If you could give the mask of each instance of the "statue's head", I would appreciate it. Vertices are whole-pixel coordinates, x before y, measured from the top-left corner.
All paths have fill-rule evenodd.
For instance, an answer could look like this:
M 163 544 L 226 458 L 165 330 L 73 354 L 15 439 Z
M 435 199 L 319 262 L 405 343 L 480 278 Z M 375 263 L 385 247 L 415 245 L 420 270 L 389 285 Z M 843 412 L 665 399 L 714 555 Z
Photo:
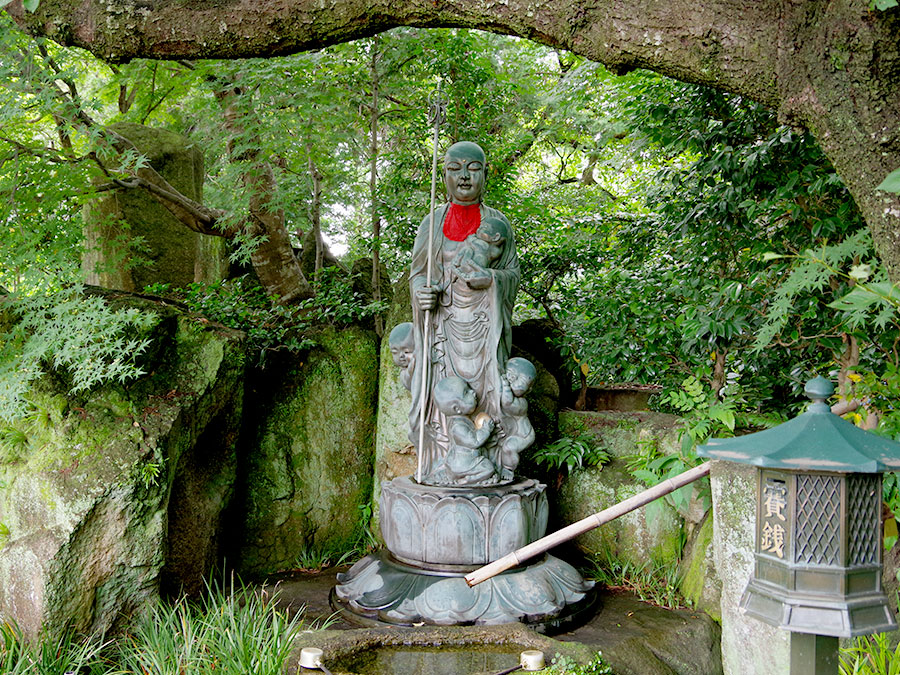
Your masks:
M 518 397 L 524 396 L 530 389 L 536 377 L 536 368 L 529 360 L 519 357 L 513 357 L 508 360 L 506 364 L 506 378 L 514 395 Z
M 411 361 L 414 350 L 414 342 L 413 325 L 409 322 L 405 322 L 397 325 L 389 334 L 389 346 L 394 364 L 401 368 L 406 368 Z
M 464 379 L 457 376 L 444 377 L 438 382 L 433 391 L 433 399 L 439 410 L 446 416 L 459 415 L 468 415 L 475 411 L 477 404 L 476 394 Z
M 474 143 L 466 141 L 454 143 L 445 153 L 443 170 L 445 184 L 451 202 L 463 205 L 468 205 L 480 203 L 484 185 L 485 167 L 485 155 L 481 147 Z
M 502 245 L 510 235 L 509 228 L 506 222 L 502 218 L 484 217 L 476 233 L 479 238 L 485 241 L 497 244 Z

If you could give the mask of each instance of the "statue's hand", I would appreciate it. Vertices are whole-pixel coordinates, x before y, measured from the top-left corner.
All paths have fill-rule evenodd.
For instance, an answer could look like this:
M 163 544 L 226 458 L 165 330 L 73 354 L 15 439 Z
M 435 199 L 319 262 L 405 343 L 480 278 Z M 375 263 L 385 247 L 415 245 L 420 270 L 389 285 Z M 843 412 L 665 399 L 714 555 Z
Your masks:
M 501 375 L 500 379 L 501 383 L 501 406 L 506 407 L 512 403 L 514 398 L 512 393 L 511 388 L 505 375 Z
M 426 311 L 434 309 L 437 301 L 438 289 L 426 286 L 416 290 L 415 295 L 419 308 Z

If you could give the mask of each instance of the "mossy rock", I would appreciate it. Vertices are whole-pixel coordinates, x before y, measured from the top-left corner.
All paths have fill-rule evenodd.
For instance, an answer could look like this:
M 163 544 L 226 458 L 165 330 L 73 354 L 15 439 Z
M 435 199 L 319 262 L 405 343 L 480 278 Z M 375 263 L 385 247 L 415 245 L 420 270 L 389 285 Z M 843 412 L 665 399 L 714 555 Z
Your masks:
M 249 441 L 254 450 L 246 459 L 242 473 L 246 478 L 245 499 L 241 507 L 244 533 L 239 558 L 239 570 L 250 577 L 294 567 L 305 551 L 345 551 L 359 533 L 360 509 L 370 504 L 375 443 L 375 414 L 377 379 L 377 335 L 355 326 L 341 329 L 328 328 L 312 336 L 316 344 L 307 354 L 278 356 L 264 372 L 254 373 L 249 400 L 254 404 L 249 423 L 256 427 L 255 437 Z
M 709 511 L 700 526 L 694 531 L 685 548 L 682 561 L 679 566 L 679 589 L 684 597 L 696 608 L 705 612 L 716 620 L 721 620 L 721 582 L 716 571 L 713 552 L 713 517 Z
M 237 436 L 242 405 L 243 347 L 240 333 L 206 327 L 169 307 L 156 306 L 155 338 L 167 342 L 164 359 L 154 360 L 154 372 L 126 386 L 106 386 L 76 397 L 68 395 L 62 378 L 46 376 L 35 382 L 29 397 L 35 404 L 35 413 L 17 424 L 24 437 L 17 456 L 0 463 L 0 519 L 7 534 L 0 553 L 0 615 L 15 620 L 31 638 L 41 630 L 54 634 L 69 626 L 79 632 L 102 633 L 119 628 L 125 618 L 140 611 L 159 596 L 160 589 L 199 588 L 221 554 L 219 546 L 223 512 L 232 494 L 235 476 Z M 183 499 L 179 487 L 187 485 L 200 498 Z
M 226 278 L 229 269 L 225 239 L 199 234 L 189 229 L 147 191 L 139 188 L 130 188 L 103 194 L 84 208 L 85 251 L 83 266 L 88 283 L 108 288 L 129 291 L 141 291 L 147 284 L 162 283 L 184 286 L 194 281 L 211 282 Z M 153 168 L 175 188 L 192 200 L 202 202 L 202 189 L 205 176 L 202 150 L 187 138 L 168 130 L 152 128 L 134 123 L 123 122 L 111 125 L 111 129 L 131 141 L 148 160 Z
M 616 504 L 645 490 L 647 486 L 637 481 L 627 469 L 627 458 L 639 452 L 641 444 L 651 444 L 661 452 L 677 452 L 677 432 L 680 421 L 674 416 L 648 412 L 630 413 L 564 411 L 559 418 L 561 437 L 577 437 L 584 434 L 590 435 L 611 457 L 611 462 L 601 467 L 589 467 L 574 471 L 560 486 L 557 497 L 559 518 L 565 523 L 574 522 Z M 650 562 L 662 565 L 674 565 L 680 560 L 685 536 L 683 518 L 663 499 L 650 504 L 576 538 L 576 545 L 587 555 L 610 554 L 639 567 Z
M 399 324 L 413 320 L 408 279 L 404 276 L 393 287 L 392 300 L 385 319 L 384 333 L 380 346 L 379 387 L 377 409 L 377 429 L 373 502 L 376 508 L 374 525 L 377 525 L 377 510 L 381 483 L 397 477 L 413 475 L 416 470 L 416 456 L 414 447 L 409 438 L 409 414 L 411 406 L 411 395 L 401 382 L 401 371 L 393 364 L 388 341 L 390 331 Z

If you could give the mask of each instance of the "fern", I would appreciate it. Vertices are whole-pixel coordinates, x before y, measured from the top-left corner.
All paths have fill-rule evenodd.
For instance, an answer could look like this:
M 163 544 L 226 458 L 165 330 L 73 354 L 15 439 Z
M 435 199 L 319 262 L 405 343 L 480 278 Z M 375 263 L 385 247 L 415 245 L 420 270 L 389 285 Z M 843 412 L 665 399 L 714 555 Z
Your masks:
M 53 295 L 19 298 L 14 306 L 20 319 L 11 330 L 0 353 L 0 420 L 9 423 L 26 415 L 28 411 L 26 396 L 32 383 L 47 369 L 65 369 L 71 377 L 71 393 L 81 392 L 103 383 L 114 381 L 122 383 L 144 374 L 135 361 L 147 348 L 149 341 L 134 335 L 150 328 L 155 320 L 154 315 L 135 309 L 112 309 L 99 297 L 84 297 L 79 286 Z

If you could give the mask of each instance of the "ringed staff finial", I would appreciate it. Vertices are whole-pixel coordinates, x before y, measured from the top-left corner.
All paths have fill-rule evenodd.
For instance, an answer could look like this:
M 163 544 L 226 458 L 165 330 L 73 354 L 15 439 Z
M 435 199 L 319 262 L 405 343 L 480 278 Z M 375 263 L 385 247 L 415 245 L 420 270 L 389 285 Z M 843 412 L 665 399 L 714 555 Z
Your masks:
M 432 260 L 434 229 L 434 215 L 436 196 L 439 137 L 440 127 L 446 116 L 447 103 L 441 91 L 441 81 L 429 97 L 428 117 L 429 123 L 433 128 L 433 156 L 430 199 L 430 221 L 428 241 L 426 281 L 426 288 L 430 288 L 432 281 Z M 431 312 L 429 308 L 425 313 L 421 365 L 422 372 L 421 383 L 421 402 L 416 477 L 416 482 L 421 482 L 422 476 L 425 421 L 426 415 L 426 398 L 428 390 L 429 357 L 431 344 L 430 327 Z

